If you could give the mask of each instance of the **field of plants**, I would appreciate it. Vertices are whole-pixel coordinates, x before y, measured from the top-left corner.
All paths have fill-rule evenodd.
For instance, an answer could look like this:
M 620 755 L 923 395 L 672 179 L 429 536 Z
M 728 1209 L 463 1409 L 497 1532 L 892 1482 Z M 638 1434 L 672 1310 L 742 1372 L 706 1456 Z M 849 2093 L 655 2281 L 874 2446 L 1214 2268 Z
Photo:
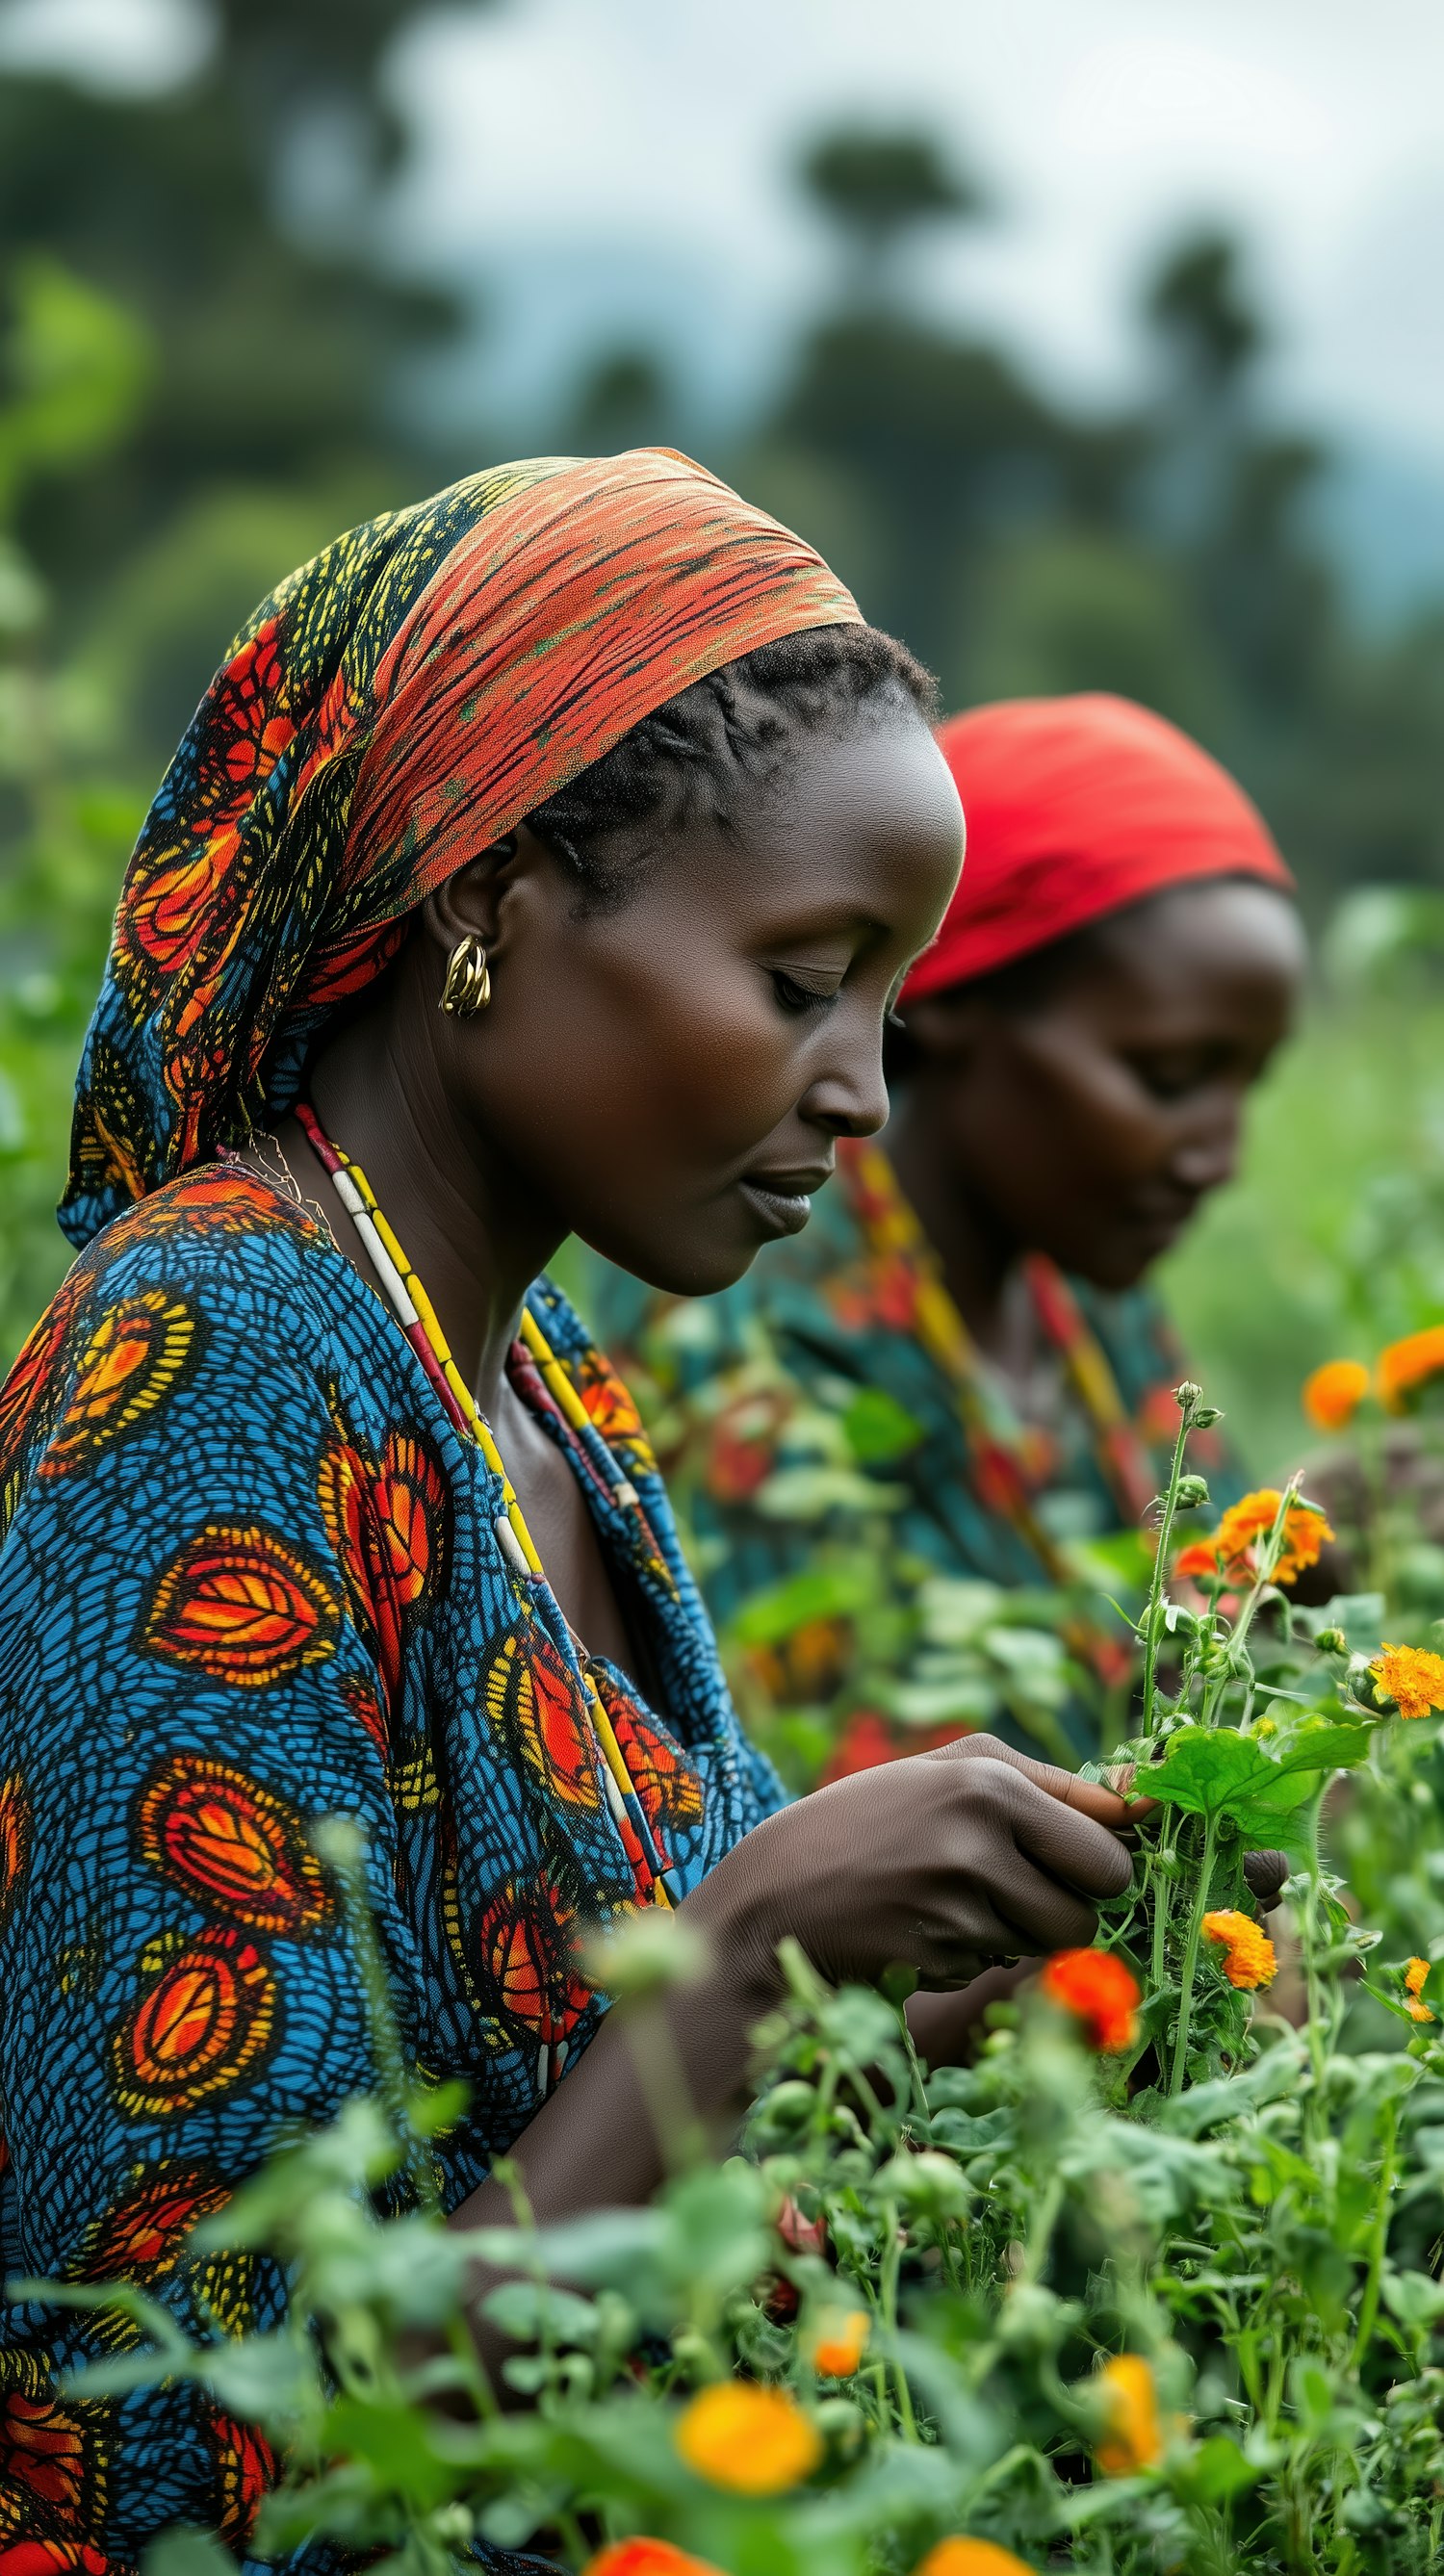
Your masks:
M 1099 2576 L 1427 2575 L 1443 2550 L 1444 2059 L 1432 1947 L 1444 1947 L 1433 1829 L 1444 1663 L 1375 1592 L 1300 1612 L 1291 1591 L 1332 1530 L 1298 1485 L 1257 1492 L 1180 1548 L 1179 1515 L 1210 1516 L 1186 1444 L 1212 1411 L 1187 1384 L 1151 1580 L 1130 1633 L 1139 1724 L 1107 1770 L 1146 1791 L 1134 1888 L 1106 1909 L 1097 1946 L 1058 1955 L 988 2018 L 973 2064 L 929 2070 L 910 2043 L 902 1991 L 827 1990 L 793 1950 L 784 2004 L 757 2034 L 757 2102 L 737 2151 L 717 2161 L 698 2141 L 670 2054 L 665 1995 L 699 1971 L 684 1921 L 640 1915 L 596 1944 L 584 1964 L 626 2018 L 669 2168 L 654 2205 L 536 2229 L 517 2183 L 514 2228 L 449 2232 L 433 2207 L 427 2144 L 457 2107 L 412 2085 L 398 2055 L 349 1828 L 324 1829 L 369 1981 L 386 2088 L 262 2172 L 194 2241 L 197 2252 L 274 2253 L 291 2270 L 292 2312 L 281 2332 L 190 2346 L 140 2284 L 59 2293 L 110 2314 L 108 2358 L 77 2384 L 97 2395 L 168 2375 L 196 2378 L 288 2464 L 252 2545 L 278 2553 L 322 2540 L 393 2576 L 441 2576 L 479 2545 L 605 2576 L 1012 2576 L 1065 2567 Z M 1363 1468 L 1389 1422 L 1423 1426 L 1444 1366 L 1444 1336 L 1425 1334 L 1315 1382 L 1312 1405 L 1354 1435 Z M 507 2273 L 484 2304 L 514 2353 L 489 2380 L 466 2317 L 466 2277 L 477 2261 Z M 230 2562 L 213 2538 L 176 2536 L 151 2553 L 150 2576 L 214 2576 Z M 1290 1871 L 1277 1914 L 1261 1921 L 1243 1870 L 1247 1851 L 1281 1851 Z

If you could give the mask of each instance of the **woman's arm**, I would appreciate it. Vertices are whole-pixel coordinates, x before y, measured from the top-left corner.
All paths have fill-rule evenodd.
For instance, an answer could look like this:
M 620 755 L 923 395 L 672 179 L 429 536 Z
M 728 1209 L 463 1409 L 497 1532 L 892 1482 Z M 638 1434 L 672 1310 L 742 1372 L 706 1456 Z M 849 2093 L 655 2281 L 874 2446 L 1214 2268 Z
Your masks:
M 906 1964 L 932 1989 L 959 1988 L 996 1960 L 1087 1942 L 1096 1927 L 1091 1899 L 1121 1892 L 1131 1876 L 1131 1855 L 1116 1833 L 1128 1815 L 1124 1800 L 984 1737 L 976 1737 L 833 1784 L 766 1820 L 738 1844 L 680 1911 L 707 1939 L 711 1965 L 702 1983 L 673 1991 L 665 2006 L 693 2108 L 708 2125 L 732 2128 L 746 2109 L 749 2033 L 780 1992 L 776 1947 L 790 1933 L 829 1982 L 877 1979 L 892 1963 Z M 513 2151 L 537 2220 L 551 2223 L 595 2206 L 644 2202 L 662 2178 L 662 2162 L 623 2022 L 610 2018 L 522 2135 Z M 457 2227 L 508 2223 L 511 2202 L 499 2184 L 488 2180 L 453 2215 Z M 949 2019 L 941 1991 L 935 2021 Z

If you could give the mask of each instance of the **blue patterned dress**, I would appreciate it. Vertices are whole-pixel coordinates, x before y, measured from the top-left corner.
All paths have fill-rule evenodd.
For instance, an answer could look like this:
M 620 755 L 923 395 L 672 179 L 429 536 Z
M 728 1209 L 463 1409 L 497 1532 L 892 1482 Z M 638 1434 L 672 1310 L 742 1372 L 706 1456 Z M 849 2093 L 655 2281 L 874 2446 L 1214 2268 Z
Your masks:
M 200 1165 L 108 1225 L 74 1266 L 0 1396 L 0 2086 L 6 2146 L 0 2212 L 6 2272 L 81 2280 L 130 2277 L 197 2331 L 207 2306 L 233 2332 L 276 2320 L 284 2284 L 265 2258 L 188 2259 L 184 2239 L 293 2124 L 319 2125 L 374 2079 L 359 1965 L 307 1829 L 333 1812 L 357 1818 L 404 2038 L 420 2070 L 469 2084 L 470 2114 L 442 2147 L 448 2207 L 471 2192 L 594 2033 L 600 2008 L 571 1961 L 571 1929 L 635 1901 L 636 1837 L 606 1790 L 570 1633 L 549 1587 L 515 1574 L 497 1539 L 501 1486 L 443 1411 L 404 1334 L 320 1228 L 244 1165 Z M 685 1894 L 781 1795 L 740 1733 L 653 1463 L 630 1402 L 563 1299 L 543 1281 L 529 1302 L 591 1418 L 586 1433 L 568 1426 L 517 1345 L 512 1380 L 572 1463 L 656 1682 L 665 1723 L 610 1664 L 592 1668 L 674 1890 Z M 148 2539 L 179 2518 L 214 2529 L 241 2551 L 271 2468 L 262 2441 L 190 2386 L 98 2403 L 59 2392 L 55 2378 L 125 2330 L 35 2304 L 7 2310 L 0 2359 L 0 2569 L 8 2542 L 53 2540 L 54 2564 L 99 2575 L 132 2567 Z M 620 1464 L 639 1504 L 615 1499 Z

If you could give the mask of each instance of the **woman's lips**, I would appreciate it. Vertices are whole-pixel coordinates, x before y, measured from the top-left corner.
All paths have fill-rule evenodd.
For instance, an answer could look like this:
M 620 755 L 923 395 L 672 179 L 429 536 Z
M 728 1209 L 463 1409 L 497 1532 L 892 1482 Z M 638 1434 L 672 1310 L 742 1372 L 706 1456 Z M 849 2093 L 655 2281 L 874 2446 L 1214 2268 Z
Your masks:
M 798 1233 L 807 1225 L 811 1212 L 811 1194 L 830 1177 L 830 1166 L 815 1170 L 747 1176 L 737 1186 L 762 1222 L 766 1232 L 778 1236 Z

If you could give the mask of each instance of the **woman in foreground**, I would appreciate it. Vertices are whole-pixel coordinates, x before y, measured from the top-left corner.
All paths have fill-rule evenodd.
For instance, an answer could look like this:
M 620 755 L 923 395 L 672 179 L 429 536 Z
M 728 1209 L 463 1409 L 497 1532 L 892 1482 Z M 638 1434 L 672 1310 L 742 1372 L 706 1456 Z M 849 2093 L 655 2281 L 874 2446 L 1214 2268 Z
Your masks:
M 938 937 L 908 976 L 889 1047 L 893 1105 L 884 1147 L 859 1134 L 841 1142 L 838 1180 L 804 1238 L 772 1248 L 731 1294 L 696 1312 L 606 1273 L 588 1274 L 584 1300 L 603 1337 L 659 1383 L 679 1467 L 688 1452 L 690 1504 L 710 1608 L 721 1625 L 768 1585 L 824 1563 L 839 1522 L 789 1516 L 772 1471 L 789 1466 L 822 1408 L 842 1416 L 865 1389 L 876 1476 L 901 1496 L 886 1525 L 893 1567 L 1004 1587 L 1077 1584 L 1068 1544 L 1137 1528 L 1164 1475 L 1178 1420 L 1171 1389 L 1185 1371 L 1146 1274 L 1234 1169 L 1244 1100 L 1289 1027 L 1304 964 L 1290 876 L 1257 812 L 1216 762 L 1161 718 L 1118 698 L 1087 696 L 986 705 L 943 724 L 937 733 L 967 814 L 968 862 Z M 828 1694 L 831 1764 L 848 1770 L 910 1748 L 909 1731 L 874 1706 L 844 1619 L 748 1658 L 751 1685 L 772 1709 Z M 1062 1712 L 1078 1756 L 1098 1750 L 1082 1702 Z M 1216 1451 L 1215 1502 L 1231 1499 L 1226 1461 Z
M 682 458 L 654 452 L 498 469 L 340 541 L 266 602 L 217 678 L 158 796 L 128 875 L 81 1081 L 64 1224 L 82 1253 L 0 1395 L 0 1711 L 0 2082 L 9 2155 L 0 2204 L 10 2274 L 132 2280 L 185 2315 L 237 2329 L 277 2317 L 284 2290 L 264 2264 L 188 2265 L 185 2236 L 295 2124 L 318 2125 L 374 2081 L 361 1975 L 310 1827 L 336 1811 L 356 1817 L 405 2041 L 424 2072 L 466 2080 L 471 2107 L 441 2148 L 445 2204 L 464 2222 L 509 2214 L 489 2166 L 511 2147 L 541 2218 L 649 2192 L 657 2157 L 628 2063 L 574 1959 L 577 1929 L 646 1902 L 680 1906 L 708 1935 L 711 1975 L 675 2005 L 677 2040 L 699 2108 L 731 2117 L 786 1932 L 833 1978 L 910 1963 L 930 1989 L 958 1989 L 987 1961 L 1088 1939 L 1094 1899 L 1127 1883 L 1122 1802 L 980 1741 L 789 1807 L 739 1731 L 630 1401 L 541 1270 L 569 1229 L 669 1294 L 726 1288 L 767 1239 L 797 1226 L 843 1140 L 881 1125 L 883 1013 L 951 896 L 962 842 L 957 796 L 925 723 L 926 683 L 807 548 Z M 268 2463 L 195 2387 L 87 2403 L 56 2383 L 103 2343 L 85 2318 L 37 2303 L 7 2312 L 0 2530 L 126 2561 L 179 2518 L 243 2541 Z M 919 2040 L 944 2055 L 958 2009 L 944 1991 L 917 1998 Z

